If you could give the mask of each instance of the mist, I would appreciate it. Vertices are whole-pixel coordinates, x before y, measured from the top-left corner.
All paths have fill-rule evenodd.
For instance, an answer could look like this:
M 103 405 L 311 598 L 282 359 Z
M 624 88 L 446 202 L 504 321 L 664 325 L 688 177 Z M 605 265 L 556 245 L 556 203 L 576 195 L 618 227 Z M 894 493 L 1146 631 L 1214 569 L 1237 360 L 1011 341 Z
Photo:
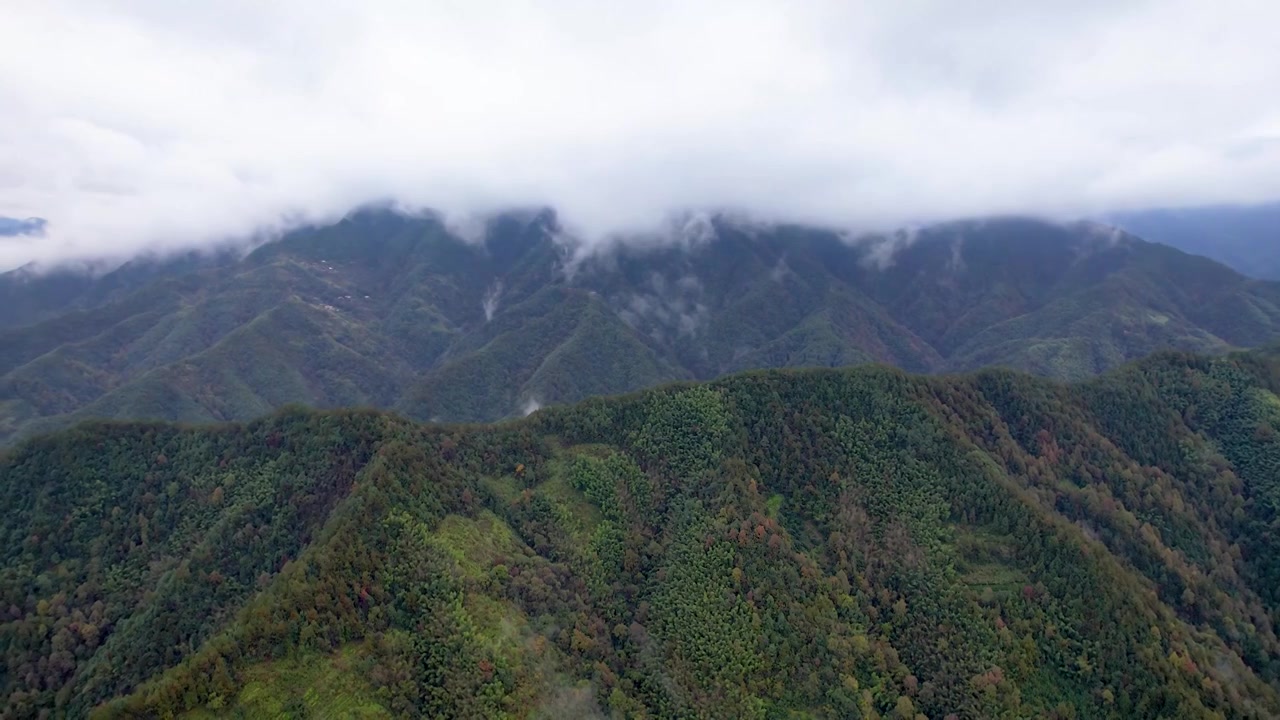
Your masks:
M 764 1 L 603 4 L 580 0 L 406 3 L 388 1 L 171 3 L 163 0 L 50 0 L 7 6 L 0 58 L 0 217 L 47 219 L 43 234 L 0 237 L 0 267 L 210 246 L 332 220 L 371 200 L 468 219 L 513 206 L 551 206 L 567 229 L 587 242 L 663 226 L 675 211 L 708 210 L 854 229 L 888 229 L 959 217 L 1020 213 L 1066 218 L 1145 208 L 1280 200 L 1280 42 L 1280 6 L 1265 0 L 1016 3 Z

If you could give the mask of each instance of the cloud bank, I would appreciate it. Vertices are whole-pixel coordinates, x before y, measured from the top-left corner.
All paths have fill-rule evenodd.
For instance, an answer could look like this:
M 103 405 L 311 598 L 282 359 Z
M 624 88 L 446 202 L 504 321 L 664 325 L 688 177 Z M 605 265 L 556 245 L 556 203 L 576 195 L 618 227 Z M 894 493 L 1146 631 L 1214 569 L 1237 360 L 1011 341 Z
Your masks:
M 1029 212 L 1065 216 L 1145 207 L 1280 199 L 1280 6 L 1270 0 L 1063 1 L 1026 2 L 709 0 L 600 3 L 583 0 L 434 0 L 234 0 L 181 4 L 165 0 L 46 0 L 8 4 L 0 53 L 0 216 L 48 218 L 45 236 L 0 238 L 0 266 L 194 246 L 339 216 L 358 204 L 385 199 L 465 217 L 514 205 L 549 205 L 586 237 L 654 226 L 669 210 L 721 207 L 772 219 L 877 227 L 990 213 Z

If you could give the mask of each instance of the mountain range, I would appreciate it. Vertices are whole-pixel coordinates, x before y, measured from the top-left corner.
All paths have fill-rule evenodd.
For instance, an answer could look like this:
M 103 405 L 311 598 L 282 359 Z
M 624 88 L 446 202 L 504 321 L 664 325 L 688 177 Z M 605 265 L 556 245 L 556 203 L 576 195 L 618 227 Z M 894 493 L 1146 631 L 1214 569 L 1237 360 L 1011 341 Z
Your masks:
M 1108 217 L 1108 221 L 1146 239 L 1179 248 L 1187 252 L 1212 258 L 1248 275 L 1280 281 L 1280 202 L 1260 205 L 1223 206 L 1159 209 L 1116 214 Z
M 873 365 L 837 370 L 760 370 L 546 410 L 499 425 L 420 425 L 377 411 L 287 409 L 251 423 L 194 427 L 155 423 L 96 422 L 22 443 L 0 457 L 0 715 L 11 718 L 405 717 L 514 718 L 1275 718 L 1280 711 L 1280 354 L 1258 351 L 1210 358 L 1166 351 L 1084 382 L 1067 384 L 1002 369 L 938 378 Z M 340 268 L 343 258 L 329 248 L 323 262 Z
M 0 278 L 0 443 L 88 418 L 147 419 L 196 422 L 254 418 L 291 402 L 320 407 L 375 406 L 427 421 L 486 421 L 521 415 L 537 407 L 754 368 L 887 363 L 913 372 L 949 373 L 999 365 L 1061 379 L 1081 379 L 1166 347 L 1210 354 L 1263 344 L 1280 335 L 1280 284 L 1248 278 L 1214 262 L 1092 223 L 1058 224 L 1017 217 L 959 222 L 866 237 L 807 227 L 762 224 L 721 216 L 689 215 L 663 235 L 587 247 L 567 239 L 551 211 L 502 214 L 464 234 L 439 218 L 368 209 L 332 225 L 299 230 L 248 252 L 137 259 L 106 273 L 13 271 Z
M 33 218 L 19 219 L 0 216 L 0 237 L 26 235 L 38 235 L 42 233 L 46 225 L 46 221 L 41 218 Z

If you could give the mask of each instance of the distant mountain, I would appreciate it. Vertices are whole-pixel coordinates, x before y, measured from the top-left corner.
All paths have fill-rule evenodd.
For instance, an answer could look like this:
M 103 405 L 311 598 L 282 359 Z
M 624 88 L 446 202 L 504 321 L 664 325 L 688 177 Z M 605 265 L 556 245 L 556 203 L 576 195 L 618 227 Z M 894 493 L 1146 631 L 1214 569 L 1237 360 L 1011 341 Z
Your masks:
M 1115 215 L 1108 219 L 1128 231 L 1150 241 L 1166 244 L 1191 253 L 1212 258 L 1248 275 L 1280 281 L 1280 203 L 1253 206 L 1229 206 L 1156 210 Z
M 236 261 L 239 255 L 225 251 L 211 253 L 191 252 L 160 258 L 142 256 L 115 267 L 60 266 L 50 269 L 29 265 L 0 275 L 0 303 L 5 309 L 0 314 L 0 330 L 32 324 L 75 310 L 84 310 L 117 300 L 149 284 Z
M 1280 396 L 1280 363 L 1274 353 L 1210 358 L 1167 352 L 1071 386 L 1004 370 L 943 377 L 912 376 L 880 366 L 835 370 L 761 371 L 548 410 L 496 426 L 422 426 L 374 411 L 287 411 L 250 423 L 193 428 L 164 424 L 96 423 L 31 441 L 0 455 L 0 715 L 6 718 L 411 717 L 478 718 L 1280 718 Z M 347 261 L 329 246 L 316 276 Z
M 0 216 L 0 236 L 37 235 L 43 233 L 46 223 L 45 219 L 37 218 L 18 219 Z
M 150 418 L 195 422 L 256 417 L 292 401 L 325 407 L 361 405 L 390 408 L 419 419 L 483 421 L 518 415 L 537 407 L 760 367 L 835 366 L 876 361 L 930 374 L 1001 365 L 1059 378 L 1083 378 L 1164 347 L 1211 353 L 1262 344 L 1280 336 L 1280 284 L 1252 280 L 1213 262 L 1092 224 L 1059 225 L 1018 218 L 944 224 L 915 232 L 852 240 L 827 230 L 694 216 L 663 238 L 583 255 L 563 241 L 553 213 L 510 213 L 491 220 L 482 239 L 463 241 L 436 219 L 365 210 L 331 226 L 300 230 L 242 257 L 132 265 L 93 280 L 3 275 L 0 286 L 10 306 L 41 320 L 0 329 L 0 440 L 91 418 Z

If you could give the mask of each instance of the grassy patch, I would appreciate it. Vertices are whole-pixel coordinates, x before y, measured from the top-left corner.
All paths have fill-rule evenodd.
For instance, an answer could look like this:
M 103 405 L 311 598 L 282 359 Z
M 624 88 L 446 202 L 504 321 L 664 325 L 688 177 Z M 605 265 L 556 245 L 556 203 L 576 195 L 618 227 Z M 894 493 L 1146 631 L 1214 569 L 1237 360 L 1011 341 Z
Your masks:
M 1011 538 L 977 528 L 956 527 L 957 570 L 960 575 L 959 581 L 981 595 L 988 590 L 997 595 L 1015 592 L 1028 582 L 1027 576 L 1011 565 L 1016 555 Z
M 512 475 L 503 475 L 501 476 L 490 476 L 482 479 L 482 484 L 503 502 L 508 504 L 513 503 L 518 499 L 523 488 L 519 481 Z
M 773 494 L 768 500 L 766 504 L 766 511 L 769 518 L 777 519 L 784 499 L 781 494 Z
M 598 508 L 586 498 L 584 494 L 571 485 L 562 460 L 558 460 L 550 464 L 551 477 L 537 487 L 535 491 L 544 496 L 565 512 L 572 526 L 564 528 L 576 538 L 587 542 L 599 523 L 603 520 L 603 516 Z
M 506 523 L 491 512 L 485 509 L 474 519 L 456 515 L 446 516 L 431 538 L 442 549 L 449 553 L 465 576 L 472 579 L 481 579 L 499 558 L 518 552 L 519 541 Z
M 336 653 L 328 655 L 310 654 L 278 661 L 257 664 L 245 669 L 246 684 L 235 698 L 216 698 L 209 706 L 183 715 L 187 720 L 203 720 L 210 718 L 290 718 L 298 717 L 375 719 L 393 717 L 374 698 L 373 690 L 356 670 L 365 652 L 364 645 L 348 645 Z

